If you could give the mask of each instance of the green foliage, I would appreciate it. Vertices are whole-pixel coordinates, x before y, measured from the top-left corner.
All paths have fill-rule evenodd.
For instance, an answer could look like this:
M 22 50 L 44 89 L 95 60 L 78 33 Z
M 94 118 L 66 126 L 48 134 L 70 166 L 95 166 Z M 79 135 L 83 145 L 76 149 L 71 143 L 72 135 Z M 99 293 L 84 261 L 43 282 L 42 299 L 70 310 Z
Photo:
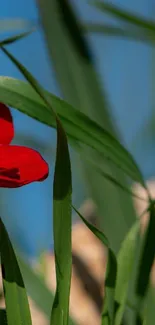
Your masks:
M 98 75 L 94 65 L 93 56 L 88 41 L 83 33 L 83 29 L 74 9 L 69 1 L 45 0 L 44 2 L 37 0 L 40 16 L 51 61 L 55 70 L 57 80 L 64 98 L 73 106 L 83 113 L 84 113 L 106 131 L 118 138 L 115 127 L 112 122 L 109 110 L 110 105 L 106 90 L 103 83 L 101 88 Z M 81 167 L 84 177 L 83 177 L 90 196 L 96 204 L 98 213 L 98 224 L 109 239 L 111 247 L 117 253 L 121 243 L 129 228 L 135 220 L 135 216 L 131 198 L 126 193 L 121 191 L 108 181 L 90 164 L 89 164 L 81 157 L 81 164 L 78 164 L 77 168 Z M 82 141 L 81 145 L 83 150 L 84 156 L 86 156 L 92 161 L 103 167 L 104 171 L 119 181 L 122 185 L 128 186 L 123 172 L 110 163 L 107 159 L 103 159 L 101 152 L 96 152 L 93 147 L 88 148 Z M 111 204 L 111 196 L 113 200 L 113 204 Z M 73 37 L 73 31 L 75 31 L 75 35 Z M 103 140 L 102 135 L 99 140 Z M 113 218 L 115 214 L 118 218 Z M 118 236 L 114 236 L 117 231 Z M 82 125 L 79 123 L 78 128 Z M 95 133 L 92 131 L 91 136 Z M 108 152 L 109 155 L 109 148 L 107 148 Z
M 43 123 L 56 128 L 57 132 L 57 146 L 53 190 L 53 214 L 54 246 L 56 270 L 56 292 L 54 297 L 48 290 L 43 282 L 20 257 L 16 258 L 12 245 L 4 225 L 0 220 L 0 250 L 2 273 L 6 310 L 0 310 L 0 323 L 11 325 L 32 325 L 26 289 L 36 303 L 49 318 L 51 312 L 51 325 L 63 325 L 74 324 L 69 318 L 69 301 L 72 260 L 71 253 L 71 223 L 72 201 L 72 181 L 71 164 L 68 147 L 68 141 L 80 155 L 93 199 L 97 204 L 104 222 L 99 222 L 105 230 L 105 234 L 99 229 L 91 224 L 73 207 L 76 212 L 85 224 L 102 243 L 107 248 L 108 256 L 105 284 L 105 296 L 102 317 L 102 325 L 135 325 L 139 324 L 148 325 L 154 325 L 155 298 L 153 289 L 150 283 L 150 274 L 155 254 L 154 244 L 155 218 L 155 203 L 151 199 L 140 170 L 131 155 L 122 145 L 119 141 L 109 116 L 109 106 L 106 93 L 102 94 L 97 78 L 93 63 L 93 58 L 84 34 L 88 29 L 112 35 L 138 39 L 144 41 L 150 41 L 155 33 L 155 23 L 127 12 L 109 3 L 98 1 L 92 2 L 96 7 L 126 23 L 135 29 L 105 29 L 105 26 L 80 24 L 69 2 L 60 0 L 46 1 L 37 0 L 49 50 L 65 100 L 63 100 L 44 90 L 29 72 L 4 46 L 12 43 L 28 35 L 31 31 L 16 35 L 0 42 L 1 49 L 26 78 L 27 82 L 16 80 L 12 78 L 0 77 L 0 101 L 13 107 Z M 127 185 L 124 177 L 124 173 L 142 185 L 147 190 L 149 206 L 149 223 L 144 236 L 140 237 L 140 229 L 138 221 L 133 225 L 135 217 L 130 198 L 128 194 L 134 195 Z M 128 215 L 124 223 L 124 214 Z M 129 297 L 134 297 L 132 302 Z M 119 251 L 118 256 L 114 253 Z M 103 203 L 103 192 L 105 201 Z M 26 284 L 25 290 L 24 280 Z
M 74 109 L 70 105 L 54 96 L 44 92 L 46 95 L 51 106 L 60 117 L 68 135 L 71 136 L 72 142 L 75 141 L 75 146 L 77 140 L 91 147 L 104 157 L 113 162 L 133 179 L 140 182 L 144 187 L 145 185 L 142 176 L 133 158 L 121 144 L 109 133 L 88 117 L 80 112 Z M 42 100 L 38 100 L 37 96 L 35 96 L 35 92 L 31 91 L 31 87 L 27 84 L 21 81 L 10 78 L 4 78 L 6 77 L 0 79 L 0 100 L 5 103 L 19 109 L 23 112 L 50 126 L 54 126 L 54 118 L 51 110 L 47 109 L 46 103 L 42 104 Z
M 13 324 L 22 325 L 32 325 L 27 296 L 24 284 L 20 270 L 18 264 L 13 248 L 2 220 L 0 220 L 0 252 L 1 260 L 2 274 L 4 291 L 6 307 L 7 323 L 9 325 L 15 325 Z
M 129 12 L 115 5 L 109 3 L 105 1 L 95 0 L 89 2 L 100 10 L 105 13 L 107 13 L 123 21 L 136 27 L 144 29 L 143 30 L 143 32 L 152 32 L 154 35 L 155 31 L 155 22 L 150 20 L 148 20 L 145 18 L 135 14 L 136 13 Z

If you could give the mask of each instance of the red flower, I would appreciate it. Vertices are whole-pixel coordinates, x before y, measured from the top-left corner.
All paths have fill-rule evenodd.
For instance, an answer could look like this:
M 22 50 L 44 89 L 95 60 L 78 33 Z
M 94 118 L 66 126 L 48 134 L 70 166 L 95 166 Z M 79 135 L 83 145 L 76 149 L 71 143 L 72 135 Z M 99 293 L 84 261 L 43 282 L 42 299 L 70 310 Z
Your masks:
M 14 129 L 12 117 L 9 109 L 5 104 L 0 103 L 0 187 L 11 188 L 21 187 L 22 186 L 30 183 L 36 181 L 41 181 L 45 180 L 48 176 L 49 168 L 46 162 L 38 152 L 32 149 L 27 147 L 14 145 L 9 145 L 14 136 Z

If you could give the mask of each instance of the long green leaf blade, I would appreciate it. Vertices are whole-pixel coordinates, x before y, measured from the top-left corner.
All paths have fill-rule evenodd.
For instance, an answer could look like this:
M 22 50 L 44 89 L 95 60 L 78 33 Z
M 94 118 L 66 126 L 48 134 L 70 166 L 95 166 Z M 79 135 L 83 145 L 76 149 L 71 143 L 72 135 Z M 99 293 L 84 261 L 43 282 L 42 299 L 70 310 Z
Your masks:
M 144 186 L 143 178 L 137 166 L 132 157 L 122 145 L 111 135 L 99 125 L 84 114 L 76 110 L 70 105 L 57 97 L 46 92 L 45 93 L 51 106 L 53 107 L 60 118 L 68 135 L 77 140 L 89 146 L 105 156 L 105 158 L 112 161 L 132 178 L 140 182 Z M 19 109 L 23 112 L 36 119 L 51 126 L 55 126 L 55 120 L 51 110 L 47 110 L 47 106 L 27 83 L 10 78 L 0 77 L 0 100 L 5 103 Z
M 128 293 L 130 281 L 131 273 L 133 267 L 133 263 L 135 255 L 135 248 L 137 235 L 140 227 L 139 221 L 135 223 L 127 235 L 123 243 L 117 258 L 118 265 L 116 282 L 115 295 L 115 300 L 117 304 L 117 308 L 115 318 L 115 325 L 121 325 L 127 303 Z
M 67 140 L 63 131 L 60 125 L 58 124 L 59 130 L 58 128 L 57 150 L 56 167 L 55 165 L 54 184 L 53 193 L 54 201 L 53 214 L 54 236 L 54 247 L 56 266 L 56 273 L 57 285 L 56 292 L 53 305 L 51 317 L 51 325 L 58 325 L 56 324 L 64 325 L 68 325 L 69 307 L 69 295 L 70 291 L 71 271 L 72 260 L 71 253 L 71 195 L 72 191 L 71 170 L 68 148 L 67 144 Z
M 57 287 L 52 309 L 51 320 L 52 325 L 60 324 L 63 325 L 68 325 L 69 317 L 69 296 L 70 292 L 71 270 L 71 261 L 72 263 L 71 254 L 71 198 L 72 188 L 71 173 L 70 160 L 68 148 L 67 138 L 60 121 L 56 114 L 45 93 L 37 81 L 25 67 L 10 53 L 3 47 L 0 47 L 3 51 L 22 73 L 27 80 L 46 105 L 46 109 L 53 115 L 56 121 L 57 129 L 57 149 L 55 170 L 54 179 L 54 206 L 53 224 L 54 234 L 54 244 L 56 267 L 56 271 Z M 62 233 L 64 241 L 60 240 L 62 237 Z
M 147 291 L 149 283 L 151 269 L 155 256 L 154 233 L 155 235 L 155 209 L 154 202 L 152 202 L 149 209 L 150 213 L 149 214 L 149 220 L 145 235 L 144 236 L 144 246 L 142 252 L 141 259 L 140 257 L 139 270 L 138 274 L 136 292 L 142 301 Z
M 27 291 L 32 299 L 36 304 L 41 311 L 45 314 L 48 320 L 50 320 L 51 314 L 51 304 L 52 306 L 54 300 L 54 296 L 53 294 L 48 288 L 44 282 L 33 270 L 25 261 L 19 253 L 17 257 L 18 261 L 24 280 Z M 69 325 L 73 325 L 75 324 L 71 318 L 69 321 Z
M 74 210 L 85 224 L 102 243 L 102 244 L 108 248 L 108 260 L 106 273 L 105 284 L 105 290 L 104 307 L 102 319 L 102 325 L 106 325 L 109 319 L 109 324 L 113 325 L 114 315 L 115 302 L 114 299 L 114 292 L 116 279 L 117 269 L 117 263 L 116 258 L 112 250 L 110 249 L 108 240 L 104 234 L 103 233 L 103 232 L 98 229 L 93 225 L 86 220 L 77 209 L 73 206 L 72 206 Z
M 2 272 L 3 283 L 5 299 L 6 307 L 7 321 L 8 325 L 32 325 L 29 307 L 27 296 L 24 284 L 20 270 L 18 264 L 13 248 L 2 220 L 0 220 L 0 248 Z
M 100 10 L 114 16 L 119 19 L 122 20 L 127 23 L 134 25 L 134 26 L 146 29 L 148 32 L 152 32 L 155 33 L 155 22 L 150 20 L 148 20 L 140 16 L 125 10 L 124 10 L 118 6 L 112 4 L 105 1 L 95 0 L 89 2 Z
M 83 26 L 84 32 L 89 33 L 94 33 L 99 35 L 108 37 L 113 38 L 120 38 L 124 40 L 132 40 L 136 42 L 140 42 L 147 43 L 151 45 L 152 43 L 152 39 L 151 35 L 144 30 L 145 31 L 140 31 L 136 29 L 130 29 L 118 27 L 111 25 L 100 23 L 89 23 L 89 22 L 86 24 L 87 23 L 83 24 Z
M 105 129 L 111 133 L 115 134 L 108 111 L 108 104 L 105 91 L 102 93 L 97 74 L 94 68 L 92 55 L 87 42 L 87 48 L 89 52 L 89 59 L 84 56 L 75 44 L 75 42 L 62 16 L 62 11 L 60 8 L 60 2 L 47 0 L 37 0 L 38 5 L 48 47 L 52 63 L 56 72 L 57 79 L 61 88 L 63 94 L 66 100 L 75 107 L 84 112 Z M 97 205 L 99 218 L 98 220 L 102 228 L 109 239 L 112 248 L 116 253 L 127 231 L 134 221 L 135 217 L 131 199 L 124 193 L 120 192 L 111 184 L 102 177 L 98 172 L 93 170 L 92 166 L 88 166 L 84 161 L 82 165 L 89 190 L 89 194 Z M 125 180 L 123 173 L 110 164 L 99 154 L 93 150 L 84 146 L 85 154 L 91 156 L 92 160 L 102 164 L 105 171 L 118 178 L 123 184 Z M 72 19 L 79 23 L 72 6 Z M 81 32 L 84 43 L 86 40 Z M 114 204 L 111 204 L 111 196 L 113 199 Z M 120 235 L 115 236 L 116 231 Z M 68 4 L 69 0 L 64 2 Z M 117 214 L 117 218 L 113 217 Z
M 35 28 L 32 29 L 27 31 L 19 34 L 19 33 L 11 37 L 5 38 L 4 40 L 0 41 L 0 47 L 3 46 L 11 44 L 28 36 L 34 31 L 35 31 Z

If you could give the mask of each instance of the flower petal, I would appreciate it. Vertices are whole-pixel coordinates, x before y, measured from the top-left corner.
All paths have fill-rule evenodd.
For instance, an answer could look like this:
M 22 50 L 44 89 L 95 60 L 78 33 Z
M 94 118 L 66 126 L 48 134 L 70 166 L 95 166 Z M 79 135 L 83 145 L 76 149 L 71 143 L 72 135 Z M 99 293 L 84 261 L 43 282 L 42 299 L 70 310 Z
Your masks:
M 2 145 L 0 148 L 0 187 L 13 188 L 20 187 L 35 181 L 41 181 L 45 180 L 48 176 L 49 170 L 48 165 L 46 162 L 38 152 L 30 148 L 21 146 L 11 145 Z
M 9 144 L 12 140 L 14 136 L 14 130 L 12 117 L 11 113 L 9 109 L 5 104 L 1 103 L 0 104 L 0 144 Z

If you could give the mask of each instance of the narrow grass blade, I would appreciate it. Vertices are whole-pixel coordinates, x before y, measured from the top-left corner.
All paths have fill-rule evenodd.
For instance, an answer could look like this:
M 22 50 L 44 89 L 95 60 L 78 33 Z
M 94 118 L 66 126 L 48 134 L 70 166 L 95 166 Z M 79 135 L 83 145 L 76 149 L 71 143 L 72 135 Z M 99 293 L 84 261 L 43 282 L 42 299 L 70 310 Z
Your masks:
M 13 248 L 2 220 L 0 220 L 0 254 L 1 258 L 2 274 L 4 291 L 6 307 L 7 321 L 7 325 L 32 325 L 29 307 L 27 296 L 22 277 L 18 264 Z
M 115 320 L 114 324 L 117 325 L 121 325 L 127 303 L 129 287 L 130 283 L 131 273 L 135 256 L 135 251 L 137 235 L 139 230 L 140 226 L 139 222 L 136 222 L 129 232 L 124 241 L 121 247 L 120 251 L 118 255 L 117 262 L 118 263 L 117 274 L 115 293 L 115 299 L 117 308 L 116 309 Z
M 58 123 L 59 130 L 58 128 L 57 150 L 56 167 L 55 165 L 54 184 L 53 192 L 54 200 L 53 216 L 54 234 L 54 247 L 56 266 L 56 273 L 57 285 L 56 292 L 53 305 L 51 317 L 51 325 L 55 325 L 59 324 L 66 325 L 68 324 L 69 306 L 70 281 L 71 279 L 71 266 L 72 262 L 71 253 L 71 194 L 72 190 L 71 179 L 71 169 L 68 148 L 67 144 L 67 140 L 63 131 Z
M 37 0 L 41 19 L 52 63 L 56 72 L 57 79 L 61 88 L 63 95 L 68 102 L 89 116 L 92 120 L 96 122 L 111 133 L 115 135 L 115 131 L 111 122 L 108 109 L 109 107 L 105 90 L 101 91 L 98 78 L 93 63 L 93 57 L 87 41 L 87 46 L 89 53 L 89 58 L 83 55 L 75 43 L 67 25 L 62 17 L 62 12 L 59 3 L 55 0 Z M 81 165 L 84 171 L 85 179 L 87 183 L 90 197 L 94 200 L 98 209 L 98 214 L 100 217 L 98 220 L 107 237 L 109 238 L 112 249 L 116 252 L 127 231 L 134 221 L 135 217 L 131 199 L 124 193 L 120 193 L 118 189 L 104 178 L 90 166 L 83 161 Z M 90 148 L 84 147 L 85 155 L 89 155 L 93 160 L 102 164 L 105 171 L 119 179 L 123 183 L 126 181 L 122 172 L 117 170 L 105 160 L 95 151 Z M 76 14 L 72 6 L 72 20 L 79 24 Z M 82 37 L 84 42 L 86 41 L 81 29 L 79 28 Z M 116 231 L 118 234 L 117 238 L 115 235 Z M 70 6 L 70 1 L 66 1 Z M 110 204 L 112 199 L 114 204 Z M 103 84 L 102 90 L 105 88 Z M 117 214 L 117 218 L 113 217 Z
M 144 298 L 148 288 L 150 275 L 151 269 L 155 256 L 154 233 L 155 235 L 155 209 L 154 202 L 152 202 L 149 209 L 150 213 L 149 214 L 149 221 L 146 232 L 144 240 L 144 245 L 139 265 L 139 270 L 138 274 L 136 292 L 138 296 L 139 296 L 141 300 Z
M 0 42 L 0 47 L 3 46 L 11 44 L 28 36 L 34 31 L 35 31 L 35 28 L 32 29 L 27 31 L 19 34 L 19 33 L 11 37 L 9 37 L 1 41 Z
M 96 0 L 94 1 L 90 1 L 89 3 L 93 5 L 98 8 L 98 9 L 111 15 L 125 22 L 144 29 L 148 31 L 148 32 L 152 32 L 155 33 L 155 22 L 150 20 L 148 20 L 140 16 L 130 12 L 130 11 L 123 10 L 121 7 L 114 5 L 105 1 Z
M 87 45 L 87 44 L 84 39 L 82 31 L 83 31 L 83 26 L 79 24 L 79 23 L 75 16 L 71 6 L 70 5 L 68 1 L 58 0 L 57 0 L 58 6 L 60 10 L 61 16 L 73 42 L 75 47 L 80 54 L 87 60 L 91 59 L 91 54 Z
M 68 325 L 69 317 L 69 297 L 70 291 L 71 269 L 71 261 L 72 263 L 71 254 L 71 198 L 72 188 L 70 160 L 67 141 L 66 135 L 60 122 L 53 108 L 49 102 L 44 91 L 39 84 L 26 68 L 18 61 L 3 47 L 1 47 L 3 51 L 22 73 L 24 76 L 47 106 L 46 110 L 50 111 L 54 116 L 56 121 L 57 129 L 57 149 L 55 170 L 54 179 L 54 200 L 53 204 L 54 208 L 54 215 L 53 213 L 54 225 L 53 227 L 54 231 L 54 244 L 56 267 L 56 271 L 57 287 L 52 309 L 51 320 L 52 325 L 62 324 L 63 325 Z M 63 241 L 61 240 L 63 237 Z
M 139 272 L 139 262 L 142 254 L 143 248 L 144 239 L 142 235 L 141 230 L 140 223 L 139 225 L 139 229 L 137 229 L 137 234 L 135 230 L 135 235 L 133 238 L 133 242 L 135 242 L 135 249 L 133 261 L 132 269 L 130 269 L 130 277 L 128 278 L 129 284 L 128 283 L 128 288 L 127 299 L 125 295 L 125 298 L 127 302 L 126 307 L 129 307 L 129 308 L 124 309 L 123 303 L 121 308 L 121 304 L 117 316 L 119 321 L 119 317 L 121 318 L 123 313 L 123 319 L 127 325 L 133 324 L 134 325 L 140 325 L 141 323 L 142 318 L 143 308 L 140 307 L 139 300 L 140 300 L 136 292 L 136 288 L 137 280 Z M 139 220 L 147 213 L 148 209 L 148 207 L 142 214 L 139 218 Z M 131 305 L 132 308 L 130 308 Z M 132 248 L 132 243 L 131 246 Z
M 94 33 L 105 37 L 116 38 L 120 38 L 127 41 L 130 40 L 137 42 L 141 42 L 150 44 L 151 46 L 152 42 L 152 38 L 151 35 L 144 30 L 143 32 L 136 29 L 130 29 L 118 27 L 111 25 L 100 23 L 88 23 L 90 22 L 83 24 L 83 28 L 85 33 Z
M 25 261 L 22 257 L 20 253 L 18 252 L 17 258 L 24 280 L 26 288 L 28 293 L 32 299 L 36 304 L 41 311 L 45 314 L 48 320 L 50 320 L 51 314 L 51 306 L 53 302 L 54 298 L 53 294 L 48 288 L 44 282 L 33 270 Z M 73 325 L 75 324 L 71 318 L 69 321 L 69 325 Z
M 104 234 L 98 229 L 86 220 L 74 206 L 72 206 L 74 210 L 85 224 L 102 243 L 102 244 L 108 248 L 108 260 L 106 273 L 105 284 L 105 289 L 104 308 L 102 318 L 102 325 L 106 325 L 107 323 L 113 325 L 115 306 L 114 295 L 114 291 L 116 279 L 117 269 L 117 263 L 116 258 L 114 254 L 111 249 L 110 249 L 108 240 Z

